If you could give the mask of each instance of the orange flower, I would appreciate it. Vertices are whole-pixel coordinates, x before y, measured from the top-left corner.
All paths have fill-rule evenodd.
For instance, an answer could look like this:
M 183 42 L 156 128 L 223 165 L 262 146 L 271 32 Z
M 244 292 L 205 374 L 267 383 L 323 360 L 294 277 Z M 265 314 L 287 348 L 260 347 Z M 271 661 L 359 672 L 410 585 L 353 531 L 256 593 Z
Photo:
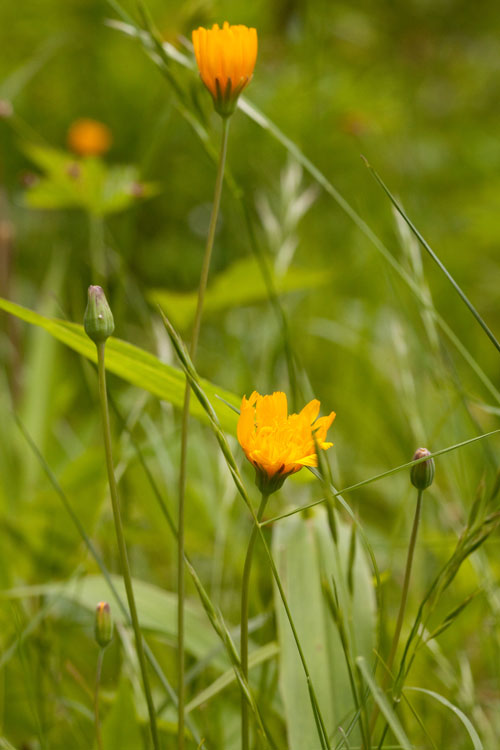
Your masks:
M 332 443 L 326 441 L 326 434 L 335 417 L 335 413 L 331 412 L 328 416 L 318 418 L 320 402 L 315 399 L 309 402 L 299 414 L 288 415 L 287 400 L 285 393 L 279 392 L 263 396 L 254 391 L 249 399 L 243 396 L 237 430 L 238 439 L 248 459 L 256 469 L 256 479 L 259 490 L 271 493 L 280 488 L 287 476 L 298 471 L 304 466 L 317 466 L 316 443 L 319 448 L 325 450 L 331 447 Z
M 200 27 L 192 32 L 192 37 L 196 59 L 202 80 L 213 97 L 215 109 L 223 117 L 228 117 L 234 111 L 238 97 L 242 91 L 248 84 L 252 78 L 257 55 L 257 33 L 255 28 L 249 28 L 243 25 L 232 26 L 226 21 L 221 29 L 216 23 L 210 30 Z
M 112 138 L 110 129 L 104 124 L 95 120 L 87 118 L 81 118 L 72 123 L 68 131 L 67 140 L 69 148 L 78 155 L 83 156 L 95 156 L 103 154 L 107 152 L 111 146 Z

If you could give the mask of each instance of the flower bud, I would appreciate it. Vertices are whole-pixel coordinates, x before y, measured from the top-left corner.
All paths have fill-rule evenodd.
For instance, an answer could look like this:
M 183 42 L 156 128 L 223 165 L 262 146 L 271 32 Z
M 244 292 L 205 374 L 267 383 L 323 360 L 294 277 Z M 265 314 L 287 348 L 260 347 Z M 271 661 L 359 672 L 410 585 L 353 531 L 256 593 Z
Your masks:
M 114 332 L 114 321 L 112 313 L 105 296 L 104 292 L 100 286 L 90 286 L 88 290 L 88 302 L 84 317 L 84 329 L 87 334 L 96 344 L 104 342 Z
M 110 605 L 106 602 L 100 602 L 97 606 L 95 620 L 95 638 L 98 644 L 102 648 L 108 647 L 113 637 L 113 623 L 110 610 Z
M 411 467 L 411 481 L 415 488 L 422 491 L 429 487 L 433 482 L 435 470 L 435 466 L 433 458 L 431 458 Z M 414 461 L 431 455 L 427 449 L 423 448 L 419 448 L 415 453 L 412 460 Z

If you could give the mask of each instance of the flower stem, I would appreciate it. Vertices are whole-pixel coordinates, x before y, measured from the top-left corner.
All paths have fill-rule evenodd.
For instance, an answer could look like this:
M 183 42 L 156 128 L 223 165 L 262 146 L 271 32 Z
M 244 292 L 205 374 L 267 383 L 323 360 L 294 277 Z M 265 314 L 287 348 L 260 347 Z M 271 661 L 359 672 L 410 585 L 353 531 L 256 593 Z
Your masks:
M 136 649 L 141 671 L 145 695 L 148 709 L 152 739 L 155 750 L 159 750 L 159 742 L 156 721 L 156 715 L 147 672 L 143 643 L 132 585 L 130 568 L 124 536 L 116 481 L 113 462 L 109 414 L 106 383 L 105 358 L 105 342 L 96 343 L 97 350 L 99 389 L 103 428 L 103 434 L 109 485 L 118 547 L 123 578 L 135 637 Z
M 99 712 L 99 692 L 103 660 L 105 648 L 100 647 L 97 661 L 95 686 L 94 707 L 94 714 L 96 738 L 98 750 L 103 750 Z
M 249 598 L 249 584 L 253 555 L 253 551 L 258 531 L 258 525 L 254 523 L 248 546 L 244 565 L 241 596 L 241 640 L 240 644 L 241 660 L 241 667 L 244 678 L 248 681 L 248 620 Z M 246 697 L 242 693 L 241 700 L 241 733 L 242 740 L 241 744 L 242 750 L 248 750 L 249 746 L 249 724 L 248 705 Z M 261 501 L 257 514 L 257 522 L 260 523 L 270 494 L 262 493 Z
M 420 519 L 423 491 L 418 489 L 416 508 L 408 550 L 406 564 L 404 579 L 397 622 L 388 659 L 385 666 L 386 668 L 381 683 L 381 689 L 385 689 L 392 672 L 392 668 L 399 643 L 404 617 L 408 595 L 414 554 Z M 372 714 L 371 725 L 371 732 L 373 732 L 378 714 L 378 708 L 376 705 Z
M 105 245 L 104 230 L 105 230 L 103 218 L 101 215 L 91 212 L 88 213 L 89 224 L 89 256 L 93 281 L 101 286 L 105 284 L 107 277 L 107 262 Z
M 177 561 L 178 577 L 177 583 L 178 597 L 178 656 L 177 660 L 178 680 L 178 750 L 184 750 L 185 744 L 184 733 L 185 695 L 184 674 L 185 670 L 184 653 L 184 603 L 185 597 L 184 538 L 186 477 L 190 398 L 191 392 L 189 383 L 186 379 L 182 417 L 181 432 L 181 447 L 179 477 L 178 530 L 178 557 Z M 197 303 L 190 347 L 190 356 L 193 361 L 196 353 L 200 331 L 203 307 L 220 204 L 227 149 L 229 122 L 229 118 L 223 118 L 221 142 L 213 202 L 207 239 L 200 278 Z

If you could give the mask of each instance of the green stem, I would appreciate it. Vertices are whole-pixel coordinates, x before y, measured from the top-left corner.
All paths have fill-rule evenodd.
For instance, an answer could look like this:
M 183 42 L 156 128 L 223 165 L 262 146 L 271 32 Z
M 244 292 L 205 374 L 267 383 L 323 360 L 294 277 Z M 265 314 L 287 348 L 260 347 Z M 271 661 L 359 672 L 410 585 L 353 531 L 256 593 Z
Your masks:
M 240 647 L 241 657 L 241 667 L 243 675 L 248 683 L 248 621 L 249 599 L 249 583 L 253 556 L 253 552 L 258 531 L 258 525 L 254 523 L 248 546 L 244 565 L 241 596 L 241 643 Z M 241 724 L 242 750 L 248 750 L 249 746 L 249 722 L 248 703 L 246 697 L 242 693 L 241 700 Z M 263 493 L 257 515 L 257 522 L 260 523 L 270 494 Z
M 386 668 L 381 681 L 381 689 L 385 689 L 392 672 L 392 668 L 399 643 L 405 612 L 408 595 L 412 567 L 420 519 L 423 491 L 418 489 L 416 508 L 408 550 L 404 579 L 399 611 L 391 648 L 386 664 Z M 378 710 L 376 706 L 372 715 L 371 726 L 371 732 L 373 732 L 378 714 Z
M 88 215 L 89 221 L 89 253 L 91 269 L 93 277 L 92 283 L 98 284 L 104 286 L 107 279 L 107 263 L 104 234 L 104 224 L 103 217 L 98 214 L 90 212 Z
M 99 692 L 103 660 L 104 652 L 104 648 L 100 647 L 97 661 L 95 686 L 94 707 L 94 714 L 96 738 L 98 750 L 103 750 L 99 712 Z
M 178 679 L 178 750 L 184 750 L 185 693 L 184 676 L 185 669 L 184 654 L 184 606 L 185 596 L 184 539 L 187 454 L 189 421 L 189 411 L 191 390 L 188 379 L 186 381 L 182 416 L 181 433 L 181 446 L 179 478 L 178 527 L 178 555 L 177 560 L 178 578 L 177 582 L 178 598 L 178 655 L 177 659 Z M 190 356 L 194 361 L 198 343 L 205 295 L 207 284 L 221 198 L 227 149 L 229 125 L 229 119 L 222 119 L 222 131 L 220 152 L 210 221 L 200 278 L 197 304 L 194 321 L 190 349 Z
M 155 750 L 159 750 L 159 742 L 156 721 L 156 715 L 147 672 L 143 642 L 132 585 L 130 568 L 124 536 L 116 481 L 115 477 L 112 453 L 111 433 L 107 395 L 105 361 L 105 342 L 96 344 L 97 349 L 99 388 L 103 428 L 103 434 L 109 485 L 118 547 L 120 557 L 122 573 L 135 637 L 136 649 L 140 666 L 149 716 L 152 739 Z

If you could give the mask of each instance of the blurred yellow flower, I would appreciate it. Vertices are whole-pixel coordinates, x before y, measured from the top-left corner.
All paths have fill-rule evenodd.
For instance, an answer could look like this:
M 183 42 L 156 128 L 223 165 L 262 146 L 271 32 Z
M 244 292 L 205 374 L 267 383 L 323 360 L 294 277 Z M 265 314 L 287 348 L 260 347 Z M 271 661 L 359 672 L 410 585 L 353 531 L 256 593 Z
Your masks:
M 97 156 L 106 153 L 110 148 L 112 141 L 112 135 L 110 129 L 104 124 L 98 121 L 88 118 L 81 118 L 73 122 L 68 131 L 67 138 L 67 142 L 70 149 L 75 153 L 81 156 Z
M 335 417 L 335 413 L 331 412 L 328 416 L 318 418 L 320 402 L 315 399 L 309 402 L 299 414 L 288 415 L 287 398 L 283 391 L 263 396 L 254 391 L 248 399 L 243 396 L 237 430 L 238 439 L 248 459 L 256 467 L 257 485 L 262 491 L 273 492 L 280 488 L 287 476 L 298 471 L 305 466 L 317 466 L 317 459 L 315 441 L 319 449 L 325 450 L 331 447 L 332 443 L 326 441 L 326 434 Z
M 221 29 L 216 23 L 210 30 L 200 27 L 192 32 L 192 36 L 195 54 L 202 81 L 210 92 L 213 98 L 216 111 L 224 117 L 228 117 L 234 111 L 238 97 L 242 91 L 248 84 L 252 78 L 256 60 L 258 46 L 256 29 L 247 27 L 243 25 L 231 25 L 226 21 Z

